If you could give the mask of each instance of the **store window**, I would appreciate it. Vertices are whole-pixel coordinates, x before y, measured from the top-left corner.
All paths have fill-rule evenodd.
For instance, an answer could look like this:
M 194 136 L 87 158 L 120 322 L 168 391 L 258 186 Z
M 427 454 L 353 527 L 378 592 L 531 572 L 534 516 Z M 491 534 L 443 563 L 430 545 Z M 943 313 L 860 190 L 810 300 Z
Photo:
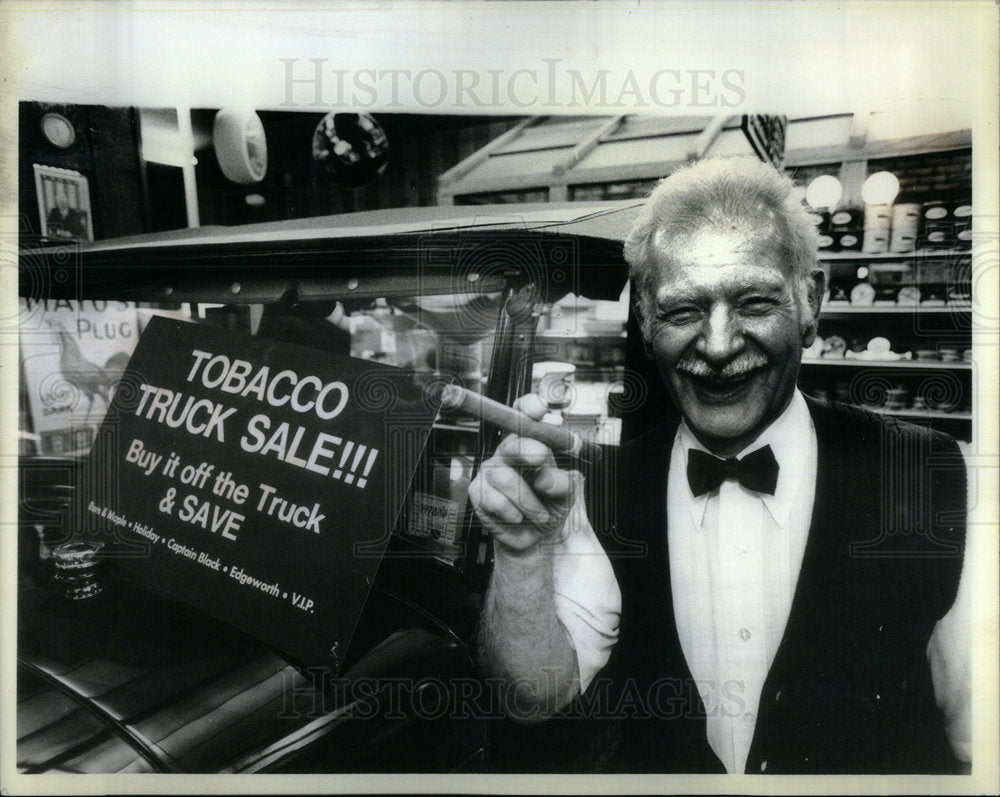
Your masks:
M 454 199 L 454 205 L 478 205 L 524 203 L 548 202 L 548 188 L 534 188 L 522 190 L 488 192 L 472 194 L 456 195 Z
M 570 187 L 569 196 L 571 201 L 592 201 L 646 198 L 658 181 L 658 178 L 650 179 L 583 185 L 575 185 Z

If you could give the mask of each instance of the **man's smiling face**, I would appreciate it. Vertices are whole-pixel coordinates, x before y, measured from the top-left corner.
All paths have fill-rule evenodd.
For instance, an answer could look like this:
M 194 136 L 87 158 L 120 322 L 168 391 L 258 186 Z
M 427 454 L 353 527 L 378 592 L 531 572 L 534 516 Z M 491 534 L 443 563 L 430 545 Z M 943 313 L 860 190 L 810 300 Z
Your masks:
M 793 395 L 804 346 L 810 346 L 815 336 L 815 319 L 823 286 L 822 273 L 810 275 L 803 298 L 791 265 L 775 243 L 775 236 L 741 224 L 723 232 L 702 228 L 656 248 L 653 310 L 646 347 L 689 427 L 709 449 L 720 455 L 733 455 L 753 441 L 784 410 Z

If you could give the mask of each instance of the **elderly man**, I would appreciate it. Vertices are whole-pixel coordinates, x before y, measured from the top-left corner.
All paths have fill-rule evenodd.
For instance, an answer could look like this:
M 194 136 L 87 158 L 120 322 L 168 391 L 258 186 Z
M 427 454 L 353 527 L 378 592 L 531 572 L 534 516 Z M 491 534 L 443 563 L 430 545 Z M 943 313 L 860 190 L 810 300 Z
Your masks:
M 625 246 L 644 344 L 682 418 L 665 409 L 663 423 L 622 447 L 615 460 L 616 529 L 592 529 L 587 521 L 580 473 L 560 469 L 543 443 L 507 436 L 470 486 L 472 503 L 494 542 L 495 565 L 481 627 L 484 666 L 517 687 L 507 690 L 509 714 L 531 722 L 572 708 L 605 713 L 619 722 L 618 767 L 631 771 L 773 773 L 954 772 L 969 752 L 967 642 L 955 620 L 965 532 L 965 475 L 961 455 L 951 437 L 851 407 L 814 402 L 795 388 L 803 349 L 813 344 L 826 278 L 817 264 L 815 226 L 786 177 L 757 161 L 704 161 L 676 171 L 653 191 Z M 517 406 L 537 419 L 545 411 L 537 397 L 525 396 Z
M 84 218 L 81 213 L 70 205 L 65 184 L 61 182 L 56 182 L 54 193 L 55 206 L 50 210 L 47 219 L 47 231 L 49 235 L 60 237 L 69 237 L 81 239 L 87 239 L 87 232 Z

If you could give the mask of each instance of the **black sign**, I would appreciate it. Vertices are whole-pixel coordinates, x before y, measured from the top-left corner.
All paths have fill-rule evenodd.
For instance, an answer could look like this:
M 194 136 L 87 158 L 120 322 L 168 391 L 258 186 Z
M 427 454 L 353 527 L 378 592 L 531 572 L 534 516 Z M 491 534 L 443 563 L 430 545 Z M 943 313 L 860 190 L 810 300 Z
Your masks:
M 783 116 L 763 115 L 742 115 L 741 128 L 758 157 L 765 163 L 769 163 L 776 168 L 781 169 L 784 160 L 787 126 L 787 117 Z
M 141 338 L 91 452 L 90 474 L 112 474 L 85 491 L 82 508 L 87 532 L 109 536 L 118 563 L 158 593 L 186 601 L 304 661 L 337 669 L 354 630 L 435 415 L 411 375 L 397 368 L 178 321 L 154 317 Z

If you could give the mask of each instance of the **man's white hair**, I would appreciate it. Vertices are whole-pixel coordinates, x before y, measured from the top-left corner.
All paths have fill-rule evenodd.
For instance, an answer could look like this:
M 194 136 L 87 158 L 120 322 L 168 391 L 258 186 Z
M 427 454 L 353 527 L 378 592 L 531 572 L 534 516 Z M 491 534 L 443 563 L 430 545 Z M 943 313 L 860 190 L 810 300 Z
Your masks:
M 623 248 L 635 294 L 635 303 L 643 333 L 648 339 L 658 274 L 656 255 L 670 257 L 678 239 L 686 239 L 699 230 L 724 230 L 748 227 L 761 235 L 769 235 L 796 277 L 796 294 L 803 310 L 807 310 L 807 278 L 817 267 L 818 236 L 814 219 L 799 197 L 791 180 L 771 166 L 753 158 L 719 158 L 703 160 L 678 169 L 658 183 L 633 226 Z

